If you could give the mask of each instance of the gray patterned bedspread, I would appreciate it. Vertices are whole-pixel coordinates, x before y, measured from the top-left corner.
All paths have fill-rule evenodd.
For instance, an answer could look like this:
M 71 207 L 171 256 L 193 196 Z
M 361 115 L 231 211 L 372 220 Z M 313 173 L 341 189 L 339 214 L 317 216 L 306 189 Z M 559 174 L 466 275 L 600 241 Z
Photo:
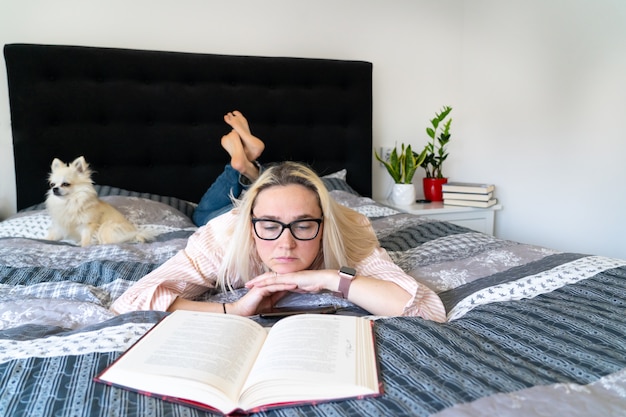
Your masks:
M 448 311 L 448 322 L 442 325 L 417 318 L 377 318 L 375 327 L 384 395 L 374 398 L 269 410 L 257 415 L 278 416 L 477 416 L 481 415 L 532 416 L 559 414 L 617 416 L 626 414 L 626 261 L 568 253 L 497 239 L 446 222 L 431 221 L 400 213 L 366 199 L 335 190 L 335 198 L 369 216 L 382 244 L 401 267 L 440 294 Z M 114 316 L 107 307 L 131 284 L 181 249 L 194 228 L 186 216 L 166 203 L 131 196 L 123 198 L 111 196 L 111 200 L 142 226 L 158 232 L 157 240 L 146 244 L 80 248 L 68 242 L 52 243 L 42 240 L 48 221 L 44 211 L 31 210 L 0 223 L 0 416 L 204 416 L 208 413 L 93 382 L 93 377 L 111 363 L 166 313 L 137 312 Z

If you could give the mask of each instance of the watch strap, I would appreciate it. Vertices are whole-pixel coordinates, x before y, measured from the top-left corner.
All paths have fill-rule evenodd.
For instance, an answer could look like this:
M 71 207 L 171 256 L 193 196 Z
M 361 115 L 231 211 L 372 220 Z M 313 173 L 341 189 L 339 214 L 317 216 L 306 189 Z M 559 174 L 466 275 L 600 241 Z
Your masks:
M 344 266 L 343 265 L 338 272 L 340 279 L 338 289 L 344 299 L 347 299 L 351 284 L 353 280 L 356 275 L 356 269 Z

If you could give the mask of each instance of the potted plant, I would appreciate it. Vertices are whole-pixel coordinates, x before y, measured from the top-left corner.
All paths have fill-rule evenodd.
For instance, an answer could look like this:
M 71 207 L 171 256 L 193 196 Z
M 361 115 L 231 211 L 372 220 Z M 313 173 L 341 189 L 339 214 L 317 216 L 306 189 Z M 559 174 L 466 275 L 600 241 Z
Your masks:
M 394 182 L 394 184 L 391 195 L 391 199 L 394 203 L 402 205 L 408 205 L 414 202 L 416 197 L 415 187 L 412 182 L 415 172 L 422 162 L 422 156 L 413 152 L 410 145 L 401 144 L 401 149 L 398 154 L 397 145 L 391 152 L 388 162 L 382 158 L 375 150 L 375 158 L 384 165 Z
M 448 117 L 453 108 L 445 105 L 435 116 L 430 122 L 432 124 L 425 129 L 431 140 L 425 146 L 421 154 L 415 156 L 421 161 L 420 166 L 425 169 L 426 176 L 423 180 L 424 196 L 426 200 L 435 201 L 442 201 L 442 185 L 448 181 L 442 170 L 444 161 L 447 159 L 448 155 L 446 148 L 450 139 L 450 128 L 452 119 Z

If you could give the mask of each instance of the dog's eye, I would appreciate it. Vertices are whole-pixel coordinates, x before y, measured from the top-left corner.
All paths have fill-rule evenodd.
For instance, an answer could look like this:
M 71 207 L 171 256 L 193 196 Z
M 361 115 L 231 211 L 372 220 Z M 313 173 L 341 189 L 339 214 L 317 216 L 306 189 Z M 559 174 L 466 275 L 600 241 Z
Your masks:
M 60 186 L 65 187 L 69 187 L 70 185 L 69 183 L 65 182 Z

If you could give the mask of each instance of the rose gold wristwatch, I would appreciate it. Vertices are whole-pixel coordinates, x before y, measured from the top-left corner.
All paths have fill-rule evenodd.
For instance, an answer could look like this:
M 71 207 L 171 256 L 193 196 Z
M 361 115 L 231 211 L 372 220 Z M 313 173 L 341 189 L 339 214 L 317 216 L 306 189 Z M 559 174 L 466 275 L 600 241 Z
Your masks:
M 347 299 L 350 287 L 352 281 L 356 275 L 356 269 L 346 266 L 342 266 L 338 272 L 340 279 L 338 289 L 344 299 Z

